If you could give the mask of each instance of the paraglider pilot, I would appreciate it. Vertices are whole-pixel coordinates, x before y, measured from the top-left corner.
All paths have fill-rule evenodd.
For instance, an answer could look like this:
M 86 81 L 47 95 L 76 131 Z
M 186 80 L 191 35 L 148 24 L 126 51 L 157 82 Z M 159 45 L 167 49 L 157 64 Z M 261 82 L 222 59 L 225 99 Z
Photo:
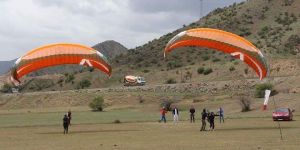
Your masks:
M 65 114 L 63 120 L 64 134 L 68 134 L 69 120 L 68 116 L 69 115 Z

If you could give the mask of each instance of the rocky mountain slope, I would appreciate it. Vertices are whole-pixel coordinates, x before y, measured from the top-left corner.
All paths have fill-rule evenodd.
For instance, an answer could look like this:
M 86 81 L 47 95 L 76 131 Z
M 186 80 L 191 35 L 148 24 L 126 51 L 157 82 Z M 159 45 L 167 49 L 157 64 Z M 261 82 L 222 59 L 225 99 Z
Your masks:
M 9 61 L 0 61 L 0 75 L 2 75 L 8 72 L 11 66 L 13 66 L 13 65 L 15 61 L 16 60 L 13 60 Z
M 112 59 L 116 56 L 122 54 L 126 53 L 128 49 L 121 44 L 117 42 L 112 40 L 107 40 L 109 41 L 106 41 L 99 43 L 92 47 L 93 48 L 97 50 L 102 53 L 109 58 Z

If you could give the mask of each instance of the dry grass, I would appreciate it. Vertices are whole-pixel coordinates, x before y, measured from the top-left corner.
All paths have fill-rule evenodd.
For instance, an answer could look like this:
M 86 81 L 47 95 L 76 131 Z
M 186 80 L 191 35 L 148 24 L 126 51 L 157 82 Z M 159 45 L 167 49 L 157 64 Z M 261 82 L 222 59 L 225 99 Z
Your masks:
M 191 124 L 186 121 L 182 121 L 175 125 L 171 122 L 164 124 L 155 122 L 133 123 L 109 124 L 81 124 L 70 126 L 70 134 L 66 135 L 62 135 L 62 126 L 58 125 L 48 126 L 22 127 L 10 127 L 0 128 L 0 146 L 6 150 L 38 150 L 43 149 L 60 150 L 94 149 L 105 149 L 109 150 L 114 149 L 149 150 L 158 149 L 167 150 L 171 149 L 178 150 L 189 150 L 210 149 L 214 150 L 223 149 L 236 150 L 245 149 L 278 149 L 282 150 L 287 149 L 299 149 L 300 121 L 285 122 L 281 122 L 283 130 L 283 141 L 281 141 L 277 124 L 269 118 L 247 118 L 243 119 L 227 119 L 225 124 L 216 123 L 216 130 L 212 132 L 208 131 L 204 132 L 199 132 L 199 120 L 195 124 Z M 296 121 L 300 118 L 297 116 Z

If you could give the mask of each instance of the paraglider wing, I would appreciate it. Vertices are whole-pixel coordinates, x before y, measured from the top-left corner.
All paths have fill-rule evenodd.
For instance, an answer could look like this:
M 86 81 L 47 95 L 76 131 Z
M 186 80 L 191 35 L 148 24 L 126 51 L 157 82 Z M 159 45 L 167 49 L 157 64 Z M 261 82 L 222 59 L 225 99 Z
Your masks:
M 72 44 L 63 43 L 57 44 L 47 45 L 33 50 L 16 60 L 14 67 L 11 70 L 11 79 L 15 85 L 20 84 L 20 78 L 25 75 L 29 73 L 43 68 L 60 65 L 68 64 L 72 64 L 85 65 L 96 68 L 109 75 L 111 75 L 111 67 L 108 62 L 104 55 L 97 51 L 89 47 L 77 44 Z
M 254 69 L 257 74 L 261 80 L 267 76 L 268 72 L 268 67 L 265 59 L 261 51 L 257 48 L 251 43 L 245 39 L 235 34 L 220 30 L 216 29 L 204 28 L 198 28 L 196 29 L 192 29 L 182 32 L 178 34 L 169 41 L 164 51 L 164 56 L 169 52 L 170 52 L 174 49 L 187 46 L 195 46 L 209 48 L 213 49 L 227 53 L 240 60 L 244 62 L 249 66 Z

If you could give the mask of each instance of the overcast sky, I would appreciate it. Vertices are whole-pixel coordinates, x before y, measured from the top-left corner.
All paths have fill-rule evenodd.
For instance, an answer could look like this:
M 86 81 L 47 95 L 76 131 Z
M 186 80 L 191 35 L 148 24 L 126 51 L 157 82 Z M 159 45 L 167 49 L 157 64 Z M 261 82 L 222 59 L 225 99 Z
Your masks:
M 69 43 L 80 43 L 88 46 L 92 46 L 100 42 L 107 40 L 114 40 L 119 42 L 128 48 L 133 48 L 141 45 L 155 38 L 157 38 L 182 26 L 198 20 L 200 16 L 200 0 L 0 0 L 0 60 L 11 60 L 22 55 L 27 51 L 45 44 L 66 42 Z M 245 0 L 203 0 L 203 15 L 219 7 L 223 7 L 238 2 Z

